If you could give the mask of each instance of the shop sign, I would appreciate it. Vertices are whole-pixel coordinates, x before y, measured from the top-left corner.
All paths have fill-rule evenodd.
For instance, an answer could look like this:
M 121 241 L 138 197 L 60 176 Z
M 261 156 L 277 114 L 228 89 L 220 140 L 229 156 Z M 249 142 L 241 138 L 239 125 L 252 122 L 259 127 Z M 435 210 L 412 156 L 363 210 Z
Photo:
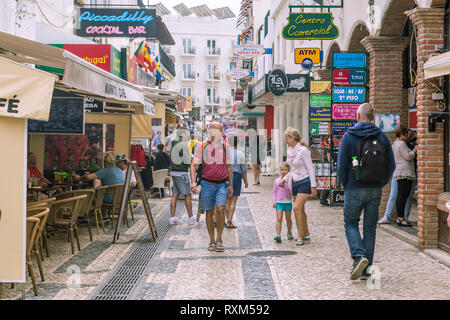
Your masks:
M 122 78 L 121 67 L 121 52 L 112 46 L 111 47 L 111 63 L 110 72 L 118 77 Z
M 233 53 L 241 58 L 246 60 L 250 60 L 256 57 L 265 53 L 265 47 L 248 42 L 247 43 L 233 46 L 232 51 Z
M 311 60 L 313 64 L 317 64 L 321 62 L 322 61 L 322 57 L 321 50 L 318 48 L 296 48 L 294 52 L 295 64 L 302 64 L 306 58 Z
M 309 92 L 309 75 L 303 74 L 289 74 L 287 75 L 288 79 L 288 87 L 287 92 Z
M 137 69 L 139 68 L 136 62 L 132 61 L 133 60 L 128 60 L 127 80 L 127 81 L 133 84 L 137 84 Z
M 417 107 L 417 87 L 410 87 L 412 88 L 408 88 L 408 105 L 409 109 L 416 109 Z
M 64 49 L 70 52 L 88 62 L 96 66 L 105 71 L 110 72 L 111 70 L 111 45 L 105 44 L 65 44 Z
M 230 77 L 236 80 L 243 78 L 250 75 L 250 71 L 247 69 L 231 69 L 233 70 L 228 70 L 227 73 Z
M 336 102 L 364 102 L 366 97 L 366 88 L 362 87 L 333 87 L 333 101 Z
M 268 88 L 271 93 L 276 96 L 281 96 L 287 91 L 288 87 L 288 78 L 286 74 L 281 70 L 280 69 L 276 69 L 272 71 L 271 71 L 268 76 Z
M 242 91 L 236 91 L 235 94 L 235 101 L 238 102 L 236 101 L 241 101 L 242 103 L 244 96 L 244 92 Z
M 187 96 L 186 99 L 186 106 L 185 111 L 192 111 L 192 98 L 191 96 Z
M 356 125 L 357 122 L 354 120 L 340 120 L 336 121 L 333 121 L 332 124 L 332 135 L 344 135 L 347 131 L 350 128 Z
M 408 125 L 410 129 L 417 129 L 417 111 L 413 110 L 409 111 L 409 120 Z
M 290 13 L 288 19 L 289 23 L 284 27 L 282 32 L 283 38 L 290 40 L 331 40 L 337 38 L 339 35 L 339 30 L 333 23 L 333 15 L 330 13 Z
M 358 53 L 344 52 L 334 52 L 333 55 L 333 67 L 338 68 L 366 68 L 366 54 L 362 52 Z
M 331 95 L 315 95 L 311 94 L 310 97 L 310 106 L 313 107 L 327 107 L 331 108 Z
M 76 35 L 84 37 L 146 37 L 156 37 L 156 9 L 121 9 L 99 8 L 81 8 L 79 17 L 77 23 Z
M 329 135 L 330 133 L 330 123 L 328 122 L 311 122 L 310 125 L 310 135 Z
M 319 121 L 317 122 L 326 121 L 331 121 L 331 108 L 323 107 L 318 107 L 320 108 L 314 107 L 310 107 L 310 121 Z
M 336 85 L 365 85 L 366 83 L 366 74 L 365 70 L 334 70 L 333 73 L 333 83 Z
M 332 190 L 331 195 L 331 200 L 333 204 L 344 204 L 344 199 L 345 191 L 343 190 Z
M 331 94 L 331 81 L 311 81 L 311 88 L 310 93 L 313 94 Z
M 333 104 L 332 111 L 332 116 L 333 120 L 356 120 L 357 118 L 357 111 L 360 105 L 358 104 Z
M 84 106 L 85 112 L 90 113 L 103 113 L 104 111 L 103 105 L 104 107 L 103 101 L 90 98 L 85 98 L 84 101 Z

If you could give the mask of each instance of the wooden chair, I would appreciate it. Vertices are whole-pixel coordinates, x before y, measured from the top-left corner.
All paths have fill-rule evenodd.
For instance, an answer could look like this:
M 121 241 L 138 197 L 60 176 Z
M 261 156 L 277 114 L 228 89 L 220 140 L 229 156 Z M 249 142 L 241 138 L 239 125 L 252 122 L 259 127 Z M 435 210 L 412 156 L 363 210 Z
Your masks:
M 103 203 L 103 207 L 108 213 L 108 215 L 111 219 L 111 227 L 114 228 L 114 215 L 119 215 L 120 211 L 121 201 L 123 196 L 124 188 L 124 184 L 116 184 L 118 185 L 113 185 L 108 188 L 106 192 L 107 193 L 113 194 L 114 200 L 113 198 L 113 203 Z M 127 216 L 125 213 L 124 217 L 124 221 L 126 224 L 129 228 Z
M 33 253 L 36 257 L 40 274 L 41 280 L 45 281 L 43 269 L 41 262 L 43 259 L 41 255 L 42 251 L 41 246 L 41 242 L 40 240 L 43 234 L 46 224 L 48 217 L 49 212 L 49 208 L 45 207 L 36 207 L 27 209 L 27 217 L 31 217 L 38 218 L 40 221 L 37 232 L 35 236 L 34 243 L 32 247 L 31 253 Z
M 94 200 L 91 206 L 91 211 L 95 213 L 94 214 L 96 221 L 97 233 L 99 236 L 100 232 L 98 220 L 98 216 L 100 216 L 102 227 L 103 232 L 106 232 L 104 225 L 102 209 L 105 194 L 109 187 L 110 186 L 103 186 L 94 189 L 95 191 Z
M 52 202 L 58 199 L 54 198 L 56 197 L 51 197 L 53 198 L 50 198 L 38 201 L 31 202 L 27 202 L 27 209 L 35 207 L 49 207 L 51 202 Z
M 35 242 L 36 236 L 39 228 L 40 220 L 36 215 L 31 217 L 27 217 L 27 222 L 26 233 L 27 233 L 26 240 L 26 263 L 32 282 L 35 296 L 39 295 L 38 294 L 38 290 L 35 276 L 32 264 L 31 255 Z M 40 211 L 43 213 L 48 214 L 49 210 L 45 209 Z
M 90 240 L 91 241 L 93 241 L 90 222 L 90 215 L 92 203 L 93 199 L 94 199 L 95 191 L 94 189 L 83 189 L 79 190 L 74 190 L 61 193 L 56 196 L 58 200 L 60 200 L 81 195 L 85 195 L 88 197 L 80 202 L 80 211 L 79 215 L 84 217 L 87 221 L 88 225 L 88 229 Z
M 55 197 L 51 197 L 53 198 L 50 198 L 38 201 L 27 203 L 27 210 L 32 208 L 39 207 L 46 207 L 50 208 L 50 203 L 51 203 L 57 199 Z M 46 228 L 45 226 L 40 237 L 40 244 L 41 248 L 45 248 L 46 252 L 46 256 L 49 257 L 49 253 L 47 239 L 47 233 Z M 41 254 L 42 261 L 44 260 Z M 43 254 L 43 250 L 41 250 L 41 253 Z
M 49 223 L 56 225 L 64 226 L 67 228 L 68 236 L 70 239 L 71 244 L 72 254 L 74 254 L 74 234 L 77 241 L 78 250 L 81 250 L 80 245 L 78 234 L 77 222 L 81 207 L 81 201 L 89 196 L 85 195 L 86 194 L 78 196 L 55 201 L 51 203 L 49 219 Z
M 160 191 L 160 196 L 162 196 L 161 191 L 161 189 L 169 188 L 169 196 L 170 194 L 170 178 L 169 181 L 166 181 L 166 177 L 168 177 L 168 174 L 169 170 L 167 169 L 160 169 L 162 170 L 153 171 L 153 184 L 152 188 L 158 188 Z

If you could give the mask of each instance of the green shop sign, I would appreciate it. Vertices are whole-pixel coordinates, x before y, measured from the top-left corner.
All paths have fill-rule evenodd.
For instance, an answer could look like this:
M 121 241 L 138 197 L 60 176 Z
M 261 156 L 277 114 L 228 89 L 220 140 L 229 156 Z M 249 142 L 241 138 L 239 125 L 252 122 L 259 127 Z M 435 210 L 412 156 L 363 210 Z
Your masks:
M 312 95 L 311 93 L 310 98 L 310 106 L 313 107 L 331 107 L 331 95 Z
M 282 35 L 285 39 L 292 40 L 329 40 L 337 38 L 339 35 L 339 31 L 336 25 L 333 24 L 333 18 L 332 13 L 290 13 L 288 19 L 289 23 L 283 29 Z

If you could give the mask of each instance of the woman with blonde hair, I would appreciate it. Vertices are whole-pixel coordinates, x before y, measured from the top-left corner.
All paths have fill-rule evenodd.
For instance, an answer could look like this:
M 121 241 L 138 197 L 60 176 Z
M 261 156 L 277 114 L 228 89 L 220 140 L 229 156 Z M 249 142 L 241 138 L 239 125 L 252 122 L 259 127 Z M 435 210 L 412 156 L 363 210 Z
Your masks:
M 309 147 L 301 138 L 299 131 L 294 128 L 288 128 L 284 133 L 286 142 L 289 147 L 287 151 L 287 162 L 291 167 L 290 171 L 281 181 L 279 186 L 283 188 L 286 182 L 288 183 L 294 197 L 294 207 L 293 207 L 298 233 L 298 237 L 296 242 L 296 246 L 301 246 L 305 244 L 304 240 L 310 240 L 310 234 L 307 223 L 307 219 L 305 211 L 305 204 L 310 195 L 316 196 L 317 192 L 317 186 L 311 156 L 311 151 Z

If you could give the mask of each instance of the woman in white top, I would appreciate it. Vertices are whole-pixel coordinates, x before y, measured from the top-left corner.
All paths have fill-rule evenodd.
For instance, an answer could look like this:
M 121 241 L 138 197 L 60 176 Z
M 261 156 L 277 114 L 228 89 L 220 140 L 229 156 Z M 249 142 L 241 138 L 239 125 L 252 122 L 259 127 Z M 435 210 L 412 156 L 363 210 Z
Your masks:
M 286 141 L 289 147 L 287 151 L 287 162 L 291 167 L 290 171 L 283 179 L 280 183 L 280 187 L 284 187 L 285 182 L 289 184 L 292 194 L 294 197 L 294 205 L 293 209 L 295 215 L 298 232 L 298 237 L 296 243 L 297 247 L 303 245 L 305 240 L 310 240 L 310 234 L 308 229 L 306 213 L 305 212 L 305 204 L 310 195 L 316 196 L 317 192 L 317 187 L 311 156 L 311 152 L 309 147 L 301 138 L 299 131 L 293 128 L 289 128 L 284 132 Z

